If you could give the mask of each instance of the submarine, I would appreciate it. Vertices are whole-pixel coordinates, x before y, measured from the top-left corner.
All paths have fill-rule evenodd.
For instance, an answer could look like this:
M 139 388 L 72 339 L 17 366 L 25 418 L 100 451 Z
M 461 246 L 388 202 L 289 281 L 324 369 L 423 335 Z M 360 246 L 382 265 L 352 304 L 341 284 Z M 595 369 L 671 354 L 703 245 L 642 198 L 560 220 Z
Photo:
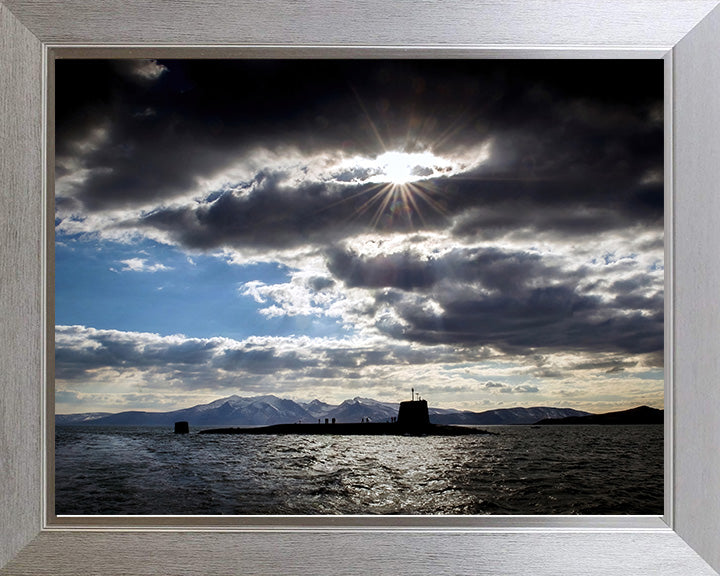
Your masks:
M 336 423 L 334 418 L 330 419 L 326 418 L 324 423 L 290 423 L 256 427 L 231 427 L 207 429 L 199 431 L 200 434 L 252 434 L 259 435 L 264 434 L 339 435 L 446 436 L 458 436 L 493 433 L 485 430 L 461 426 L 432 424 L 429 418 L 428 405 L 426 400 L 422 398 L 412 389 L 412 400 L 400 402 L 398 416 L 389 422 Z

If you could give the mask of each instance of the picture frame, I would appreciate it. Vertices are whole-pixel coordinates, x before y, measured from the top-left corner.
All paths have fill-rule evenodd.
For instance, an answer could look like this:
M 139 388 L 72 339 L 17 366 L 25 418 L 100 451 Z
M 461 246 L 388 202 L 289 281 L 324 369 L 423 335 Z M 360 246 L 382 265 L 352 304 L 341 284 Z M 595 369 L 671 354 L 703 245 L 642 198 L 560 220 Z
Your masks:
M 712 409 L 720 403 L 720 391 L 712 387 L 719 374 L 720 345 L 713 336 L 720 314 L 716 300 L 720 271 L 711 266 L 720 234 L 711 217 L 720 207 L 714 185 L 720 170 L 712 158 L 720 137 L 712 130 L 720 124 L 720 103 L 709 97 L 720 86 L 720 65 L 716 60 L 720 14 L 716 1 L 619 2 L 600 7 L 591 2 L 507 2 L 396 3 L 391 12 L 377 1 L 361 6 L 348 2 L 311 2 L 302 8 L 277 2 L 257 3 L 206 2 L 198 20 L 198 5 L 80 0 L 38 6 L 30 0 L 0 2 L 0 63 L 2 118 L 0 273 L 5 288 L 0 296 L 2 350 L 0 446 L 0 484 L 10 488 L 0 493 L 0 574 L 167 573 L 319 573 L 331 570 L 345 573 L 396 572 L 512 574 L 532 565 L 535 574 L 714 574 L 720 566 L 716 540 L 720 525 L 720 479 L 720 457 L 714 448 L 720 431 L 720 418 Z M 53 145 L 43 139 L 48 52 L 58 47 L 136 46 L 136 55 L 210 52 L 209 44 L 283 51 L 302 56 L 321 50 L 329 58 L 340 54 L 479 57 L 664 57 L 669 96 L 666 100 L 666 262 L 666 496 L 666 513 L 662 518 L 528 517 L 474 519 L 404 519 L 397 521 L 338 518 L 300 519 L 198 528 L 181 518 L 173 526 L 145 520 L 59 526 L 48 521 L 44 455 L 47 444 L 45 378 L 51 298 L 44 281 L 46 219 L 44 189 Z

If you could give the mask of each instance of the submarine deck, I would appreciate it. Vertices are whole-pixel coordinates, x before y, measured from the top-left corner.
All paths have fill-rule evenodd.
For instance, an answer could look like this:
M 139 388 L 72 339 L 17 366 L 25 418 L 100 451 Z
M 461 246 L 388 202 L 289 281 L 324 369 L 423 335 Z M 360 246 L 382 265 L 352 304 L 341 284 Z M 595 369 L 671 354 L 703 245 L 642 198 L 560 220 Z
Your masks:
M 198 433 L 205 434 L 290 434 L 313 435 L 381 435 L 436 436 L 456 436 L 480 434 L 492 434 L 492 432 L 480 429 L 461 426 L 439 425 L 428 424 L 424 426 L 408 427 L 393 423 L 343 423 L 327 424 L 305 423 L 294 423 L 255 427 L 240 427 L 218 428 L 202 430 Z

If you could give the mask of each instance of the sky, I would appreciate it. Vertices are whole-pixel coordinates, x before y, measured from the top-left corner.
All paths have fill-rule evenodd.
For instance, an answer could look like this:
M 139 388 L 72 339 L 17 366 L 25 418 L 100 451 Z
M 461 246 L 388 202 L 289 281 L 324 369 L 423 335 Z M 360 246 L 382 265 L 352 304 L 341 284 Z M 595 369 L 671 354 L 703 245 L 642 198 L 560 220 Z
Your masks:
M 480 411 L 518 406 L 555 406 L 602 412 L 647 405 L 663 408 L 663 61 L 621 60 L 67 60 L 56 61 L 55 252 L 55 384 L 57 413 L 136 410 L 164 411 L 192 406 L 226 396 L 275 395 L 300 401 L 338 402 L 358 396 L 393 402 L 409 399 L 412 387 L 432 406 Z

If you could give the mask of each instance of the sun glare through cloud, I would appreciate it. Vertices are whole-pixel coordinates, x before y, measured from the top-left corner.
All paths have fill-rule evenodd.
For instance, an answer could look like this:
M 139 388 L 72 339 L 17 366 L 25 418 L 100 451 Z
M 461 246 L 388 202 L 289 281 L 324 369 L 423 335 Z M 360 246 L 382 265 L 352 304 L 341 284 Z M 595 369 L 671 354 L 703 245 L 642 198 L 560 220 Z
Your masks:
M 361 214 L 374 210 L 371 226 L 376 227 L 384 216 L 394 221 L 399 219 L 408 223 L 413 223 L 415 219 L 424 222 L 423 209 L 428 208 L 438 213 L 443 213 L 442 203 L 436 198 L 438 191 L 434 179 L 451 177 L 467 170 L 487 158 L 487 145 L 483 151 L 473 164 L 439 156 L 428 150 L 421 152 L 407 152 L 400 150 L 386 151 L 374 157 L 355 156 L 344 160 L 339 167 L 340 172 L 354 174 L 349 183 L 357 185 L 370 185 L 361 193 L 371 195 L 360 207 L 357 212 Z
M 451 160 L 439 157 L 428 151 L 417 153 L 409 153 L 401 151 L 388 151 L 373 159 L 355 158 L 350 161 L 359 167 L 365 168 L 372 174 L 366 181 L 378 183 L 387 183 L 399 185 L 425 180 L 444 175 L 451 175 L 459 171 L 459 166 Z

